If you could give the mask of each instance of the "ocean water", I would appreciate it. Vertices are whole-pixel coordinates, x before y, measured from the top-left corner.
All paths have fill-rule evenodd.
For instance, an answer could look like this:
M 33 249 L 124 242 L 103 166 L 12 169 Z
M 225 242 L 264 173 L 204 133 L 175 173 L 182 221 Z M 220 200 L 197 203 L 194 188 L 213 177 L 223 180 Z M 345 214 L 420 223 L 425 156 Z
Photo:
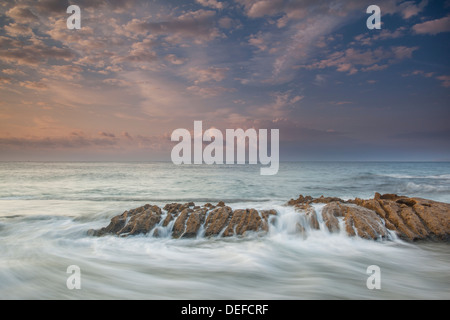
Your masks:
M 393 237 L 390 241 L 369 241 L 340 234 L 330 234 L 324 230 L 312 231 L 306 239 L 294 232 L 298 214 L 291 208 L 284 206 L 287 201 L 300 195 L 372 198 L 375 192 L 416 196 L 450 203 L 450 163 L 386 163 L 354 162 L 282 163 L 277 176 L 259 176 L 259 166 L 176 166 L 170 163 L 0 163 L 0 299 L 283 299 L 450 299 L 450 244 L 425 242 L 407 243 Z M 254 235 L 244 238 L 205 238 L 200 235 L 196 239 L 174 240 L 169 237 L 156 239 L 144 236 L 125 238 L 111 237 L 95 238 L 87 236 L 87 229 L 106 227 L 111 218 L 126 210 L 149 204 L 163 206 L 167 203 L 192 201 L 199 205 L 224 201 L 233 208 L 277 209 L 279 215 L 266 236 Z M 81 290 L 69 290 L 66 285 L 68 277 L 67 268 L 72 265 L 80 266 L 81 274 Z M 367 267 L 377 265 L 381 270 L 381 290 L 368 290 L 366 283 L 368 278 Z

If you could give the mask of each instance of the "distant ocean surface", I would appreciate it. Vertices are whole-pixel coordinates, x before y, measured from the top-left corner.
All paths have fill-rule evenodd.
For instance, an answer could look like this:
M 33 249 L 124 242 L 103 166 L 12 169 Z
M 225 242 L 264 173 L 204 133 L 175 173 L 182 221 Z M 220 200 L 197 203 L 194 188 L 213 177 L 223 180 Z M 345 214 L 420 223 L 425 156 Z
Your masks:
M 306 240 L 291 232 L 289 224 L 294 209 L 283 206 L 289 199 L 302 195 L 339 197 L 344 199 L 373 198 L 375 192 L 400 194 L 450 203 L 450 163 L 324 162 L 281 163 L 278 176 L 260 176 L 260 166 L 176 166 L 171 163 L 98 163 L 2 162 L 0 166 L 0 299 L 335 299 L 450 299 L 450 246 L 445 243 L 406 243 L 400 240 L 375 242 L 318 231 Z M 143 236 L 124 238 L 109 237 L 95 238 L 87 236 L 87 229 L 106 227 L 111 218 L 127 210 L 147 204 L 163 206 L 168 203 L 193 201 L 200 205 L 224 201 L 233 208 L 277 209 L 283 222 L 271 227 L 268 236 L 224 239 L 199 237 L 191 240 L 155 239 Z M 378 265 L 382 271 L 382 289 L 373 291 L 366 289 L 367 266 Z M 82 289 L 70 291 L 66 288 L 67 268 L 70 264 L 79 266 L 82 274 Z

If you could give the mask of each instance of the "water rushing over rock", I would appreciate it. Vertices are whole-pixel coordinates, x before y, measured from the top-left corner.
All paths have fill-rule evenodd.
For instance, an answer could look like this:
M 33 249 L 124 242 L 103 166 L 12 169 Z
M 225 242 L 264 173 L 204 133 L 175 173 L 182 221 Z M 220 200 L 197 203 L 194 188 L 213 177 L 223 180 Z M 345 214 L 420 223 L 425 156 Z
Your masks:
M 448 241 L 450 232 L 450 204 L 417 198 L 410 198 L 394 195 L 381 195 L 377 193 L 373 199 L 367 200 L 358 199 L 345 201 L 338 198 L 328 198 L 324 197 L 316 198 L 301 195 L 298 199 L 289 201 L 286 206 L 293 207 L 298 214 L 295 229 L 297 233 L 306 238 L 311 231 L 318 230 L 329 233 L 344 233 L 348 236 L 374 240 L 391 239 L 396 236 L 408 241 L 423 240 L 427 239 Z M 220 201 L 216 206 L 209 203 L 202 206 L 197 206 L 192 202 L 184 204 L 174 203 L 168 204 L 162 209 L 157 206 L 148 205 L 125 212 L 121 215 L 114 217 L 108 226 L 99 230 L 88 230 L 89 235 L 94 236 L 114 235 L 124 237 L 139 235 L 149 235 L 155 237 L 167 235 L 173 238 L 220 237 L 245 236 L 251 233 L 266 234 L 281 215 L 275 210 L 233 209 Z

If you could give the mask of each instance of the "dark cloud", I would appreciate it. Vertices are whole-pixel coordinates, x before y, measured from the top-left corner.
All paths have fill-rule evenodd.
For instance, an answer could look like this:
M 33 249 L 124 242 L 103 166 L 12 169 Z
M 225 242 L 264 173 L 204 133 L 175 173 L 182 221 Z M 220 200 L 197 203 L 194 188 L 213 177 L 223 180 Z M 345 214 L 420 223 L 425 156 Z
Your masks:
M 0 138 L 0 146 L 11 148 L 15 148 L 20 149 L 24 148 L 31 149 L 77 149 L 89 147 L 110 147 L 118 144 L 117 140 L 112 139 L 92 138 L 76 135 L 72 135 L 68 137 L 63 137 L 57 138 L 53 137 L 35 138 Z
M 426 140 L 431 141 L 429 140 L 440 141 L 446 141 L 450 144 L 450 130 L 445 130 L 441 131 L 424 131 L 420 132 L 420 131 L 405 133 L 395 135 L 391 136 L 392 139 L 409 140 Z
M 0 38 L 0 60 L 10 63 L 21 65 L 38 65 L 49 60 L 60 60 L 69 61 L 75 58 L 75 54 L 68 48 L 62 48 L 49 46 L 38 40 L 33 39 L 32 43 L 1 37 Z
M 150 34 L 180 35 L 187 36 L 204 40 L 210 40 L 219 36 L 218 30 L 215 27 L 215 19 L 216 12 L 209 10 L 200 10 L 196 11 L 188 12 L 179 16 L 166 21 L 158 22 L 151 22 L 140 20 L 133 20 L 124 27 L 128 31 L 141 34 L 152 33 Z

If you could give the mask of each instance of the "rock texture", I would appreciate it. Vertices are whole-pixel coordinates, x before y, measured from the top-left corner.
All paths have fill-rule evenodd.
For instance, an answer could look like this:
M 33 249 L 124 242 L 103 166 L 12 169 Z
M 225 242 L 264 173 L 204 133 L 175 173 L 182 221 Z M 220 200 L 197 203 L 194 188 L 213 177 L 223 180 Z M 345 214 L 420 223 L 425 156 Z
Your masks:
M 311 197 L 300 196 L 297 200 L 289 200 L 288 205 L 294 206 L 298 211 L 306 211 L 306 216 L 311 215 L 307 212 L 313 203 L 327 204 L 322 210 L 323 223 L 330 232 L 340 232 L 339 217 L 344 219 L 346 233 L 351 236 L 357 236 L 367 239 L 380 239 L 388 237 L 389 231 L 393 231 L 400 238 L 408 241 L 425 240 L 433 240 L 450 241 L 450 204 L 417 198 L 411 198 L 390 194 L 382 195 L 377 193 L 373 199 L 367 200 L 358 199 L 345 201 L 338 198 L 327 198 L 323 197 L 315 199 Z
M 348 236 L 374 240 L 389 239 L 391 234 L 395 233 L 400 238 L 408 241 L 425 240 L 431 240 L 450 241 L 450 204 L 443 203 L 417 198 L 411 198 L 390 194 L 382 195 L 377 193 L 373 199 L 366 200 L 358 199 L 345 201 L 339 198 L 327 197 L 314 198 L 309 196 L 301 196 L 295 200 L 291 200 L 285 205 L 293 207 L 298 214 L 298 218 L 295 227 L 296 232 L 304 237 L 310 232 L 320 230 L 332 233 L 338 233 L 345 232 Z M 113 218 L 108 226 L 99 230 L 89 230 L 88 234 L 92 236 L 114 235 L 123 237 L 149 234 L 156 237 L 161 236 L 161 230 L 167 230 L 173 238 L 194 238 L 198 236 L 213 237 L 221 237 L 244 236 L 250 233 L 265 233 L 269 231 L 269 225 L 277 219 L 278 213 L 274 210 L 258 211 L 254 209 L 233 210 L 222 201 L 215 205 L 208 203 L 203 206 L 196 206 L 193 202 L 182 204 L 174 203 L 168 204 L 162 209 L 157 206 L 147 205 L 124 213 Z
M 202 207 L 197 206 L 193 203 L 179 204 L 175 203 L 166 205 L 163 209 L 165 213 L 158 207 L 149 205 L 125 212 L 121 215 L 113 218 L 108 226 L 99 230 L 89 230 L 88 235 L 95 236 L 115 235 L 124 237 L 142 234 L 147 235 L 154 229 L 152 236 L 159 236 L 159 231 L 158 226 L 168 228 L 172 222 L 171 234 L 173 238 L 196 238 L 202 231 L 206 237 L 219 236 L 227 237 L 236 236 L 242 236 L 251 232 L 266 233 L 269 229 L 269 221 L 270 217 L 278 213 L 273 210 L 259 212 L 255 209 L 237 210 L 234 211 L 223 202 L 219 202 L 216 206 L 208 203 Z

